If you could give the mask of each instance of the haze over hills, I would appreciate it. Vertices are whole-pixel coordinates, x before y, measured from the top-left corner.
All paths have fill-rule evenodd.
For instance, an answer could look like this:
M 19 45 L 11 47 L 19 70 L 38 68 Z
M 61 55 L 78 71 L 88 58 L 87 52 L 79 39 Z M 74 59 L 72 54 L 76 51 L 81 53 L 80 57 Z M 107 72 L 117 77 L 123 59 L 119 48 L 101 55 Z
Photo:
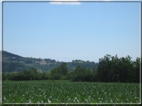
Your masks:
M 3 72 L 20 72 L 26 70 L 27 70 L 33 67 L 39 70 L 39 71 L 43 71 L 45 72 L 49 71 L 54 68 L 59 66 L 62 62 L 57 61 L 52 59 L 46 59 L 30 57 L 23 57 L 16 54 L 11 53 L 6 51 L 3 51 L 2 54 L 2 58 L 3 64 L 2 62 L 3 68 Z M 78 60 L 74 60 L 71 62 L 67 62 L 68 67 L 69 71 L 71 71 L 75 69 L 75 67 L 77 67 L 79 65 L 83 66 L 87 68 L 97 68 L 98 64 L 98 63 L 88 61 Z

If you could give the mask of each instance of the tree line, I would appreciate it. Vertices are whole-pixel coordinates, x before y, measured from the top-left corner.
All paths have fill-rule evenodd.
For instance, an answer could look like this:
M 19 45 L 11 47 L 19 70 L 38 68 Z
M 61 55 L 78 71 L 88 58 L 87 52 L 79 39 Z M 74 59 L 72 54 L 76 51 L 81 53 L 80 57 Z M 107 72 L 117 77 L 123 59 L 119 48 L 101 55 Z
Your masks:
M 68 68 L 67 63 L 64 62 L 59 66 L 55 68 L 54 68 L 49 72 L 41 72 L 34 68 L 32 68 L 29 70 L 28 70 L 21 72 L 7 73 L 3 73 L 3 80 L 64 80 L 79 81 L 98 82 L 129 82 L 138 83 L 140 80 L 140 65 L 141 63 L 140 58 L 136 58 L 136 60 L 134 61 L 132 61 L 130 56 L 118 58 L 116 54 L 116 56 L 107 55 L 102 58 L 99 59 L 99 63 L 97 68 L 86 68 L 82 66 L 78 65 L 73 71 L 69 71 Z

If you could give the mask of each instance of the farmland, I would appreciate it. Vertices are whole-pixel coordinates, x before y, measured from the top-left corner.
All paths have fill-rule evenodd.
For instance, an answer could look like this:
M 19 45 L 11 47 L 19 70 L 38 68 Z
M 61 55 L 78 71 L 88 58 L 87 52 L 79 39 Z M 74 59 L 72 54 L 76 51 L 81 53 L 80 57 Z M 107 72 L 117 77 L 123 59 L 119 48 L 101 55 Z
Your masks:
M 109 83 L 89 82 L 73 82 L 65 80 L 53 80 L 55 81 L 47 80 L 41 80 L 39 81 L 3 81 L 3 103 L 30 103 L 28 104 L 35 103 L 139 103 L 140 101 L 140 85 L 137 83 Z

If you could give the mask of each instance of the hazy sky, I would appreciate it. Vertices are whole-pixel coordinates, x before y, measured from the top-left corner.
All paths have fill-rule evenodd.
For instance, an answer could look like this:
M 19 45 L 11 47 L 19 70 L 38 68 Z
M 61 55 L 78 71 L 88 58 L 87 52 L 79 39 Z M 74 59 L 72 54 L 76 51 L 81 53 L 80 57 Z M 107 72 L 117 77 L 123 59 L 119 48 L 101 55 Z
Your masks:
M 99 58 L 105 57 L 103 55 L 109 54 L 113 56 L 117 54 L 119 58 L 120 57 L 130 55 L 134 59 L 140 56 L 140 3 L 136 2 L 85 2 L 83 3 L 77 2 L 73 4 L 66 4 L 58 3 L 58 4 L 46 2 L 3 2 L 3 50 L 16 54 L 20 55 L 24 57 L 49 58 L 54 59 L 60 61 L 64 61 L 68 62 L 76 59 L 80 59 L 86 61 L 88 60 L 98 62 Z

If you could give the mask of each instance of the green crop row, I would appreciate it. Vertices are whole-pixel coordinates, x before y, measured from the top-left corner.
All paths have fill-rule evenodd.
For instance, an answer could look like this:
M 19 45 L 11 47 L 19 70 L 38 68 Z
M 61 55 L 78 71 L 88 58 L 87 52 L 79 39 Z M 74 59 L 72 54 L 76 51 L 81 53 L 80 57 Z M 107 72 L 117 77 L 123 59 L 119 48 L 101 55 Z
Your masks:
M 3 84 L 3 103 L 30 103 L 28 104 L 35 103 L 139 103 L 140 101 L 140 86 L 139 84 L 131 83 L 105 83 L 85 82 L 79 82 L 61 81 L 4 81 Z

